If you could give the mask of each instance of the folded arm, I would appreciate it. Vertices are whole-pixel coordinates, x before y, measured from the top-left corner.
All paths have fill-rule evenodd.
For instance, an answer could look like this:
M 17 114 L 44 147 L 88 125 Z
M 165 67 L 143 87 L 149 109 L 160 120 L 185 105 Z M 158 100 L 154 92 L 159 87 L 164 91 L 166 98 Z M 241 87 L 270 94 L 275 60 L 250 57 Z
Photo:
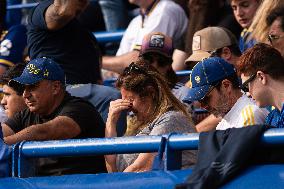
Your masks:
M 15 134 L 5 137 L 4 136 L 4 141 L 8 144 L 14 144 L 18 142 L 20 142 L 24 140 L 30 141 L 35 140 L 33 141 L 46 140 L 54 140 L 69 139 L 75 137 L 80 134 L 81 130 L 79 125 L 72 119 L 66 116 L 59 116 L 45 123 L 41 124 L 32 125 L 20 131 Z
M 132 51 L 127 53 L 119 56 L 104 56 L 102 62 L 102 68 L 104 69 L 118 73 L 122 73 L 125 68 L 132 62 L 137 60 L 139 55 L 139 51 L 134 50 Z

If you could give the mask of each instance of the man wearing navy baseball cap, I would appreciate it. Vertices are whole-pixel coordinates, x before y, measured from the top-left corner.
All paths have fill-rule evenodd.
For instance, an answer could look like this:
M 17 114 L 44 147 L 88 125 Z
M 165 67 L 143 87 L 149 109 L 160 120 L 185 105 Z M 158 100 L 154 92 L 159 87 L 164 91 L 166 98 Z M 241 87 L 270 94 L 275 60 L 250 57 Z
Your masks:
M 47 58 L 37 58 L 28 63 L 20 77 L 17 77 L 9 81 L 8 85 L 22 85 L 24 89 L 23 93 L 23 97 L 28 108 L 15 114 L 13 117 L 8 119 L 3 125 L 4 141 L 8 144 L 13 144 L 25 140 L 55 140 L 77 138 L 103 138 L 105 125 L 101 117 L 92 104 L 80 98 L 71 96 L 65 89 L 65 79 L 64 72 L 58 64 L 54 60 Z M 90 156 L 88 157 L 70 157 L 58 158 L 51 161 L 46 159 L 41 160 L 40 166 L 37 171 L 39 175 L 53 175 L 77 173 L 91 173 L 106 172 L 105 162 L 103 156 Z
M 250 125 L 263 124 L 268 112 L 264 109 L 259 108 L 255 103 L 253 99 L 249 98 L 241 92 L 239 79 L 236 73 L 234 66 L 223 59 L 218 57 L 210 57 L 200 62 L 194 66 L 190 79 L 192 87 L 184 101 L 188 102 L 199 101 L 202 107 L 206 109 L 211 113 L 218 117 L 222 117 L 222 119 L 216 127 L 217 130 L 223 130 L 234 127 L 237 128 Z

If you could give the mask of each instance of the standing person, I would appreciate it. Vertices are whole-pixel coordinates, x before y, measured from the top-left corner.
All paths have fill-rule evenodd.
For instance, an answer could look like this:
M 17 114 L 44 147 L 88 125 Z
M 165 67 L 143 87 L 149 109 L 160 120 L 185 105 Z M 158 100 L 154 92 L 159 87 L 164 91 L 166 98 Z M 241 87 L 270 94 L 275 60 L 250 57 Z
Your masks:
M 269 27 L 269 33 L 268 37 L 270 45 L 271 45 L 280 52 L 283 57 L 284 57 L 284 16 L 284 6 L 279 6 L 271 11 L 267 18 L 267 23 Z
M 182 39 L 182 37 L 186 30 L 188 20 L 186 15 L 182 8 L 177 4 L 170 0 L 129 0 L 129 2 L 138 5 L 140 8 L 140 14 L 131 21 L 127 28 L 121 41 L 120 46 L 115 57 L 107 56 L 103 57 L 102 67 L 107 70 L 113 71 L 119 73 L 120 73 L 133 61 L 137 60 L 141 47 L 142 41 L 144 36 L 149 33 L 154 31 L 163 33 L 171 37 L 175 43 L 174 46 L 179 43 Z
M 58 62 L 63 69 L 66 75 L 66 84 L 101 83 L 101 78 L 99 58 L 100 55 L 97 47 L 97 43 L 95 37 L 86 28 L 82 27 L 77 18 L 85 9 L 90 1 L 86 0 L 74 0 L 70 1 L 60 0 L 44 0 L 37 5 L 31 12 L 28 19 L 28 48 L 30 59 L 32 60 L 36 58 L 46 57 L 51 58 Z
M 126 7 L 126 1 L 122 0 L 111 0 L 113 1 L 105 0 L 98 0 L 98 2 L 100 5 L 102 10 L 106 28 L 107 31 L 115 31 L 119 30 L 124 29 L 127 27 L 128 21 L 128 15 Z
M 148 63 L 141 59 L 141 62 L 131 63 L 118 78 L 116 85 L 121 91 L 122 95 L 122 99 L 111 102 L 105 133 L 107 137 L 115 137 L 116 135 L 115 129 L 117 120 L 119 115 L 122 111 L 132 111 L 137 119 L 136 125 L 133 125 L 128 135 L 140 136 L 143 135 L 160 135 L 167 134 L 172 132 L 189 133 L 195 132 L 193 126 L 191 119 L 186 110 L 180 101 L 174 97 L 163 77 Z M 155 154 L 153 153 L 142 153 L 138 154 L 132 154 L 110 155 L 105 156 L 110 171 L 138 172 L 150 170 L 152 165 Z M 193 165 L 196 159 L 195 152 L 191 151 L 183 152 L 183 159 L 182 163 L 183 167 Z
M 51 58 L 60 64 L 66 75 L 65 79 L 67 84 L 81 84 L 79 85 L 70 87 L 71 95 L 74 91 L 74 95 L 78 94 L 77 91 L 83 90 L 88 92 L 90 94 L 86 99 L 91 96 L 90 101 L 99 110 L 102 117 L 106 119 L 107 114 L 110 101 L 121 97 L 120 93 L 118 91 L 105 86 L 97 86 L 96 83 L 101 83 L 100 56 L 95 37 L 87 29 L 83 27 L 78 20 L 78 16 L 85 10 L 89 2 L 88 0 L 74 0 L 70 1 L 60 0 L 44 0 L 32 10 L 28 20 L 28 42 L 29 54 L 31 59 L 45 57 Z M 125 114 L 120 123 L 123 131 L 126 126 L 125 123 L 126 118 Z M 79 93 L 78 97 L 85 97 L 86 94 Z
M 238 23 L 242 26 L 243 30 L 240 37 L 239 41 L 239 45 L 241 52 L 243 52 L 247 49 L 253 46 L 256 42 L 255 40 L 250 37 L 252 31 L 248 30 L 252 22 L 257 9 L 261 3 L 262 0 L 231 0 L 231 6 L 233 10 L 234 15 Z
M 69 94 L 65 91 L 64 81 L 65 79 L 64 72 L 58 64 L 51 59 L 45 58 L 37 58 L 28 63 L 20 77 L 17 77 L 10 81 L 10 85 L 20 85 L 24 86 L 23 97 L 28 108 L 19 112 L 9 119 L 3 125 L 3 130 L 7 131 L 4 137 L 4 141 L 8 144 L 13 144 L 25 140 L 29 141 L 32 140 L 40 141 L 45 140 L 58 140 L 76 138 L 103 138 L 105 126 L 101 117 L 94 107 L 88 102 L 80 98 L 74 97 Z M 106 172 L 104 156 L 90 156 L 88 157 L 67 157 L 50 159 L 46 158 L 41 159 L 38 170 L 38 175 L 56 175 L 82 173 L 91 173 Z
M 188 94 L 186 100 L 191 102 L 195 101 L 199 101 L 201 104 L 201 106 L 217 117 L 222 117 L 222 120 L 217 124 L 216 130 L 224 130 L 230 128 L 238 128 L 246 126 L 259 124 L 263 124 L 268 113 L 267 109 L 260 109 L 251 98 L 241 92 L 241 89 L 239 83 L 239 79 L 236 73 L 234 66 L 225 61 L 225 60 L 218 57 L 210 57 L 200 62 L 196 65 L 192 71 L 191 77 L 192 87 Z
M 241 75 L 244 87 L 250 92 L 251 96 L 255 99 L 258 106 L 261 107 L 274 106 L 275 108 L 268 116 L 265 123 L 279 128 L 284 128 L 284 62 L 283 58 L 279 52 L 271 46 L 261 43 L 259 43 L 244 53 L 241 57 L 238 66 L 238 71 Z

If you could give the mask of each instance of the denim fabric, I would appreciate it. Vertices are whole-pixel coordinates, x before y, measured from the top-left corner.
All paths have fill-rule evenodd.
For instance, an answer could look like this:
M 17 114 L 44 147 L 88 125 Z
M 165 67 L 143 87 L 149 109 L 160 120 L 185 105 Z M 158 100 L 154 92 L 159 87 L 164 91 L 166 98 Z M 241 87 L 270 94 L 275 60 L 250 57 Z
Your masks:
M 107 32 L 108 31 L 115 31 L 120 29 L 124 29 L 126 28 L 128 23 L 127 12 L 124 1 L 122 0 L 98 0 L 102 10 L 105 22 Z

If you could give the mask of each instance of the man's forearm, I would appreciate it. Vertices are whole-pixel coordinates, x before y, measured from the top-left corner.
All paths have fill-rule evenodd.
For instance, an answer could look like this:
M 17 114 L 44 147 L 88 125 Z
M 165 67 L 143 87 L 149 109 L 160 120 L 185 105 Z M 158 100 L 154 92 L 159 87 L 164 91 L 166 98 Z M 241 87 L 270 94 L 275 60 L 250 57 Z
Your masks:
M 102 64 L 102 68 L 104 69 L 118 73 L 122 73 L 125 68 L 132 62 L 137 60 L 139 55 L 139 51 L 135 51 L 137 50 L 118 56 L 104 56 L 103 59 Z
M 13 135 L 4 138 L 4 141 L 8 144 L 14 144 L 21 141 L 25 140 L 29 141 L 33 140 L 37 141 L 44 140 L 56 140 L 69 139 L 78 136 L 81 132 L 81 130 L 78 124 L 72 119 L 68 117 L 64 116 L 59 116 L 45 123 L 34 125 L 32 125 L 24 129 Z
M 33 125 L 29 127 L 13 135 L 12 135 L 5 137 L 4 138 L 5 143 L 9 144 L 9 145 L 18 143 L 19 142 L 26 140 L 46 140 L 46 134 L 44 133 L 44 129 L 43 129 L 36 125 Z

